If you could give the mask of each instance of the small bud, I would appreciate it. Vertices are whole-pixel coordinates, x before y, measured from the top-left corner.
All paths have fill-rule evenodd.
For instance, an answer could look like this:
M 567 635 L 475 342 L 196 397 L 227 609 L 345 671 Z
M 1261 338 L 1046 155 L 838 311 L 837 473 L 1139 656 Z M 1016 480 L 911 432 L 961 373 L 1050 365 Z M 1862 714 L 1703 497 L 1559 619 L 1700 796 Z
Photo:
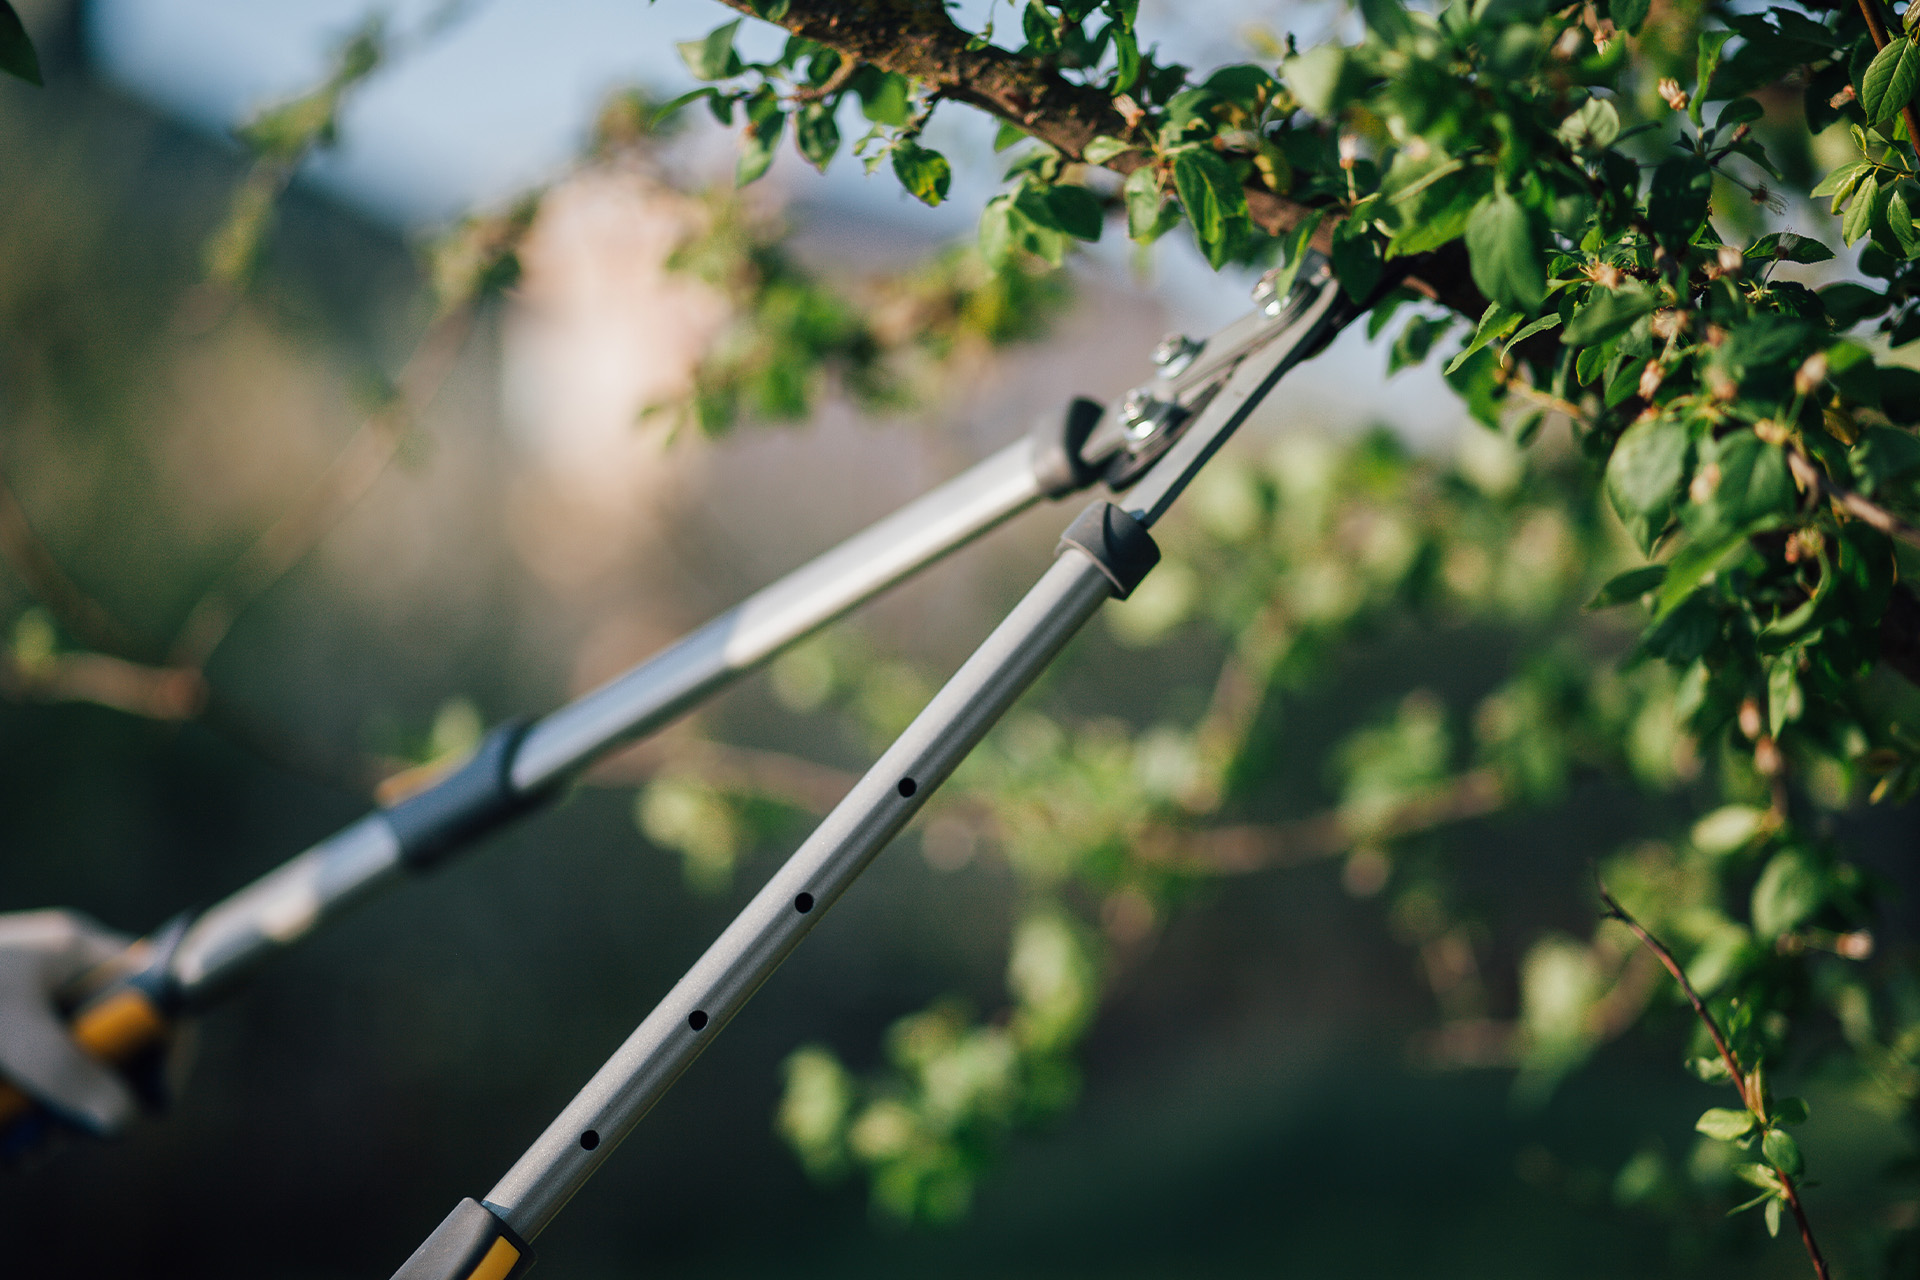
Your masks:
M 1619 269 L 1611 263 L 1597 262 L 1589 265 L 1587 272 L 1596 285 L 1607 290 L 1617 289 L 1622 282 L 1623 276 Z
M 1680 86 L 1676 78 L 1664 77 L 1658 81 L 1657 88 L 1659 95 L 1672 110 L 1679 111 L 1685 110 L 1689 104 L 1689 96 Z
M 1795 395 L 1804 396 L 1813 394 L 1826 379 L 1828 371 L 1828 362 L 1824 353 L 1816 353 L 1805 360 L 1796 372 L 1793 382 Z
M 1772 778 L 1780 775 L 1784 768 L 1784 759 L 1772 736 L 1763 736 L 1756 743 L 1754 757 L 1756 771 L 1764 777 Z
M 1690 322 L 1689 312 L 1676 308 L 1668 308 L 1655 312 L 1649 329 L 1653 335 L 1662 340 L 1671 340 L 1685 331 Z
M 1739 392 L 1739 383 L 1724 369 L 1710 366 L 1705 373 L 1707 388 L 1712 399 L 1721 402 L 1726 402 L 1735 399 Z
M 1769 418 L 1756 423 L 1753 428 L 1755 435 L 1768 444 L 1777 446 L 1785 444 L 1789 434 L 1787 428 Z
M 1721 477 L 1720 469 L 1717 463 L 1709 463 L 1694 476 L 1689 488 L 1689 497 L 1696 503 L 1704 503 L 1710 500 L 1716 491 Z
M 1831 109 L 1838 110 L 1855 101 L 1857 96 L 1855 88 L 1849 83 L 1838 92 L 1832 96 L 1828 104 Z
M 1338 154 L 1340 167 L 1344 170 L 1351 170 L 1358 156 L 1358 139 L 1356 135 L 1349 133 L 1342 133 L 1338 140 Z
M 1705 335 L 1705 342 L 1708 347 L 1716 349 L 1724 344 L 1728 336 L 1728 331 L 1722 327 L 1714 324 L 1708 324 Z
M 1755 698 L 1748 697 L 1741 703 L 1738 713 L 1738 724 L 1741 734 L 1749 740 L 1756 740 L 1763 734 L 1764 722 L 1761 708 Z
M 1746 122 L 1736 127 L 1729 140 L 1732 143 L 1736 144 L 1746 139 L 1751 133 L 1751 122 Z
M 1579 53 L 1585 37 L 1584 31 L 1576 26 L 1569 26 L 1555 43 L 1553 50 L 1554 56 L 1564 61 L 1570 61 Z
M 1722 245 L 1716 254 L 1716 263 L 1722 275 L 1737 275 L 1744 266 L 1744 256 L 1740 250 L 1731 246 Z
M 1835 940 L 1834 952 L 1843 958 L 1862 961 L 1870 958 L 1874 950 L 1874 937 L 1868 930 L 1859 930 L 1841 935 Z M 1920 4 L 1909 9 L 1909 16 L 1920 10 Z
M 1658 361 L 1649 361 L 1644 368 L 1640 377 L 1637 389 L 1638 396 L 1644 400 L 1651 400 L 1657 392 L 1664 378 L 1664 371 Z

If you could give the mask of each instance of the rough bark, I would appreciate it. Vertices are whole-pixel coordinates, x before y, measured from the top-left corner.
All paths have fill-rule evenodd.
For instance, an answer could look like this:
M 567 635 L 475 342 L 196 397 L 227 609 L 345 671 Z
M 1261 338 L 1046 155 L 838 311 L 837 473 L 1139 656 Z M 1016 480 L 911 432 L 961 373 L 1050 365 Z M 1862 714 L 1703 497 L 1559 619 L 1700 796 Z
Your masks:
M 1105 91 L 1070 82 L 1043 63 L 991 45 L 969 50 L 970 34 L 954 24 L 939 0 L 794 0 L 776 25 L 885 71 L 906 75 L 944 98 L 965 103 L 1014 124 L 1073 159 L 1082 159 L 1087 143 L 1101 134 L 1128 140 L 1138 137 Z M 1472 281 L 1465 252 L 1458 244 L 1408 261 L 1407 286 L 1476 321 L 1488 304 Z M 1289 230 L 1311 213 L 1310 207 L 1259 185 L 1250 185 L 1246 192 L 1251 220 L 1272 235 Z M 1123 152 L 1103 166 L 1124 175 L 1148 161 L 1146 152 Z M 741 13 L 755 14 L 751 0 L 720 0 Z

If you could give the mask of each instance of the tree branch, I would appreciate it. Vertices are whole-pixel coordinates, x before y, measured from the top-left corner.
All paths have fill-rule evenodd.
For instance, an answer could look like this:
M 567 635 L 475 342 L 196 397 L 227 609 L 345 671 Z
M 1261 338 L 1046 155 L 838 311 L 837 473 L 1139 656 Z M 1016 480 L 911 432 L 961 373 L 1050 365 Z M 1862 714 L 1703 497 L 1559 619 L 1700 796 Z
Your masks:
M 1622 923 L 1660 962 L 1675 980 L 1709 1034 L 1747 1110 L 1763 1124 L 1767 1121 L 1766 1102 L 1759 1087 L 1757 1076 L 1750 1078 L 1742 1069 L 1738 1058 L 1720 1028 L 1669 949 L 1633 918 L 1596 878 L 1596 885 L 1604 910 L 1604 916 Z M 1809 1220 L 1798 1196 L 1795 1182 L 1784 1170 L 1774 1167 L 1773 1171 L 1779 1180 L 1783 1198 L 1794 1215 L 1803 1243 L 1819 1280 L 1828 1280 L 1829 1274 L 1826 1262 L 1813 1236 Z
M 1103 166 L 1123 175 L 1150 161 L 1145 144 L 1105 90 L 1068 81 L 1048 64 L 990 45 L 969 49 L 973 35 L 954 24 L 941 0 L 794 0 L 776 24 L 793 34 L 832 48 L 846 57 L 918 81 L 940 97 L 960 101 L 1013 124 L 1072 159 L 1083 160 L 1086 146 L 1100 134 L 1142 143 L 1142 149 L 1120 153 Z M 1405 260 L 1408 287 L 1474 320 L 1482 316 L 1488 302 L 1472 281 L 1464 246 L 1458 241 L 1438 251 Z M 1262 230 L 1275 235 L 1290 230 L 1313 212 L 1315 208 L 1258 185 L 1249 185 L 1246 194 L 1251 218 Z M 751 0 L 720 0 L 740 12 L 758 18 Z

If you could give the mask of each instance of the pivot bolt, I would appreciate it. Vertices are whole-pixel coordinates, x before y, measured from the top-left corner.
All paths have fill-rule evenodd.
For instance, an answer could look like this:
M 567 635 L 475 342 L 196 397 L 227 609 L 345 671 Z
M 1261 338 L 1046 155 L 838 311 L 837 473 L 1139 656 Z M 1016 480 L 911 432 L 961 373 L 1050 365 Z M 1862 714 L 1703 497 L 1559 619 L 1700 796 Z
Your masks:
M 1160 399 L 1143 388 L 1136 388 L 1128 393 L 1121 405 L 1121 416 L 1124 428 L 1130 439 L 1139 442 L 1151 437 L 1168 422 L 1176 408 L 1171 402 Z
M 1262 275 L 1252 290 L 1252 300 L 1263 313 L 1270 317 L 1278 317 L 1285 308 L 1286 300 L 1278 288 L 1278 278 L 1281 272 L 1281 268 L 1275 268 Z
M 1175 378 L 1189 368 L 1205 344 L 1182 334 L 1175 333 L 1165 336 L 1151 354 L 1152 361 L 1159 368 L 1161 378 Z

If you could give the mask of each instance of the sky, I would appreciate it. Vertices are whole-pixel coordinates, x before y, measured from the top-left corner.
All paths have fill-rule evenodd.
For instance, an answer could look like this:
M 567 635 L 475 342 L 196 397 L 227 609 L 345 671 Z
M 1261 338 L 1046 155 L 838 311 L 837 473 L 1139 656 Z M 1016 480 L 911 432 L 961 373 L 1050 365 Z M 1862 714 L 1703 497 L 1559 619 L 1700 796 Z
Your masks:
M 93 0 L 92 53 L 108 75 L 140 97 L 221 137 L 258 108 L 310 88 L 323 76 L 330 51 L 372 14 L 382 14 L 404 47 L 392 63 L 354 94 L 343 114 L 341 143 L 310 164 L 303 177 L 374 217 L 406 230 L 425 229 L 478 206 L 500 205 L 563 170 L 582 147 L 599 106 L 611 91 L 636 84 L 663 98 L 695 86 L 673 47 L 735 16 L 710 0 L 277 0 Z M 932 240 L 967 235 L 981 205 L 999 183 L 998 164 L 987 144 L 995 126 L 973 111 L 939 112 L 926 138 L 955 162 L 954 186 L 946 206 L 932 211 L 916 203 L 886 171 L 870 177 L 845 153 L 821 176 L 784 146 L 771 177 L 802 210 L 883 219 Z M 1139 23 L 1166 55 L 1202 68 L 1248 57 L 1240 37 L 1250 24 L 1287 25 L 1306 43 L 1351 20 L 1344 5 L 1243 0 L 1143 0 Z M 1418 440 L 1448 434 L 1460 416 L 1455 402 L 1432 375 L 1416 371 L 1386 383 L 1380 356 L 1354 335 L 1343 340 L 1308 380 L 1341 389 L 1358 420 L 1389 418 Z M 1214 277 L 1179 235 L 1163 242 L 1154 279 L 1175 320 L 1196 333 L 1219 326 L 1245 310 L 1245 280 Z M 955 17 L 971 27 L 995 11 L 1004 26 L 1016 20 L 1010 0 L 962 0 Z M 747 21 L 739 35 L 743 51 L 769 57 L 783 37 L 768 25 Z M 724 168 L 733 141 L 713 126 L 692 145 L 716 168 Z M 1128 270 L 1129 245 L 1112 233 L 1093 252 L 1111 270 Z M 416 35 L 438 16 L 452 19 L 428 40 Z M 859 135 L 851 118 L 842 125 L 849 142 Z

